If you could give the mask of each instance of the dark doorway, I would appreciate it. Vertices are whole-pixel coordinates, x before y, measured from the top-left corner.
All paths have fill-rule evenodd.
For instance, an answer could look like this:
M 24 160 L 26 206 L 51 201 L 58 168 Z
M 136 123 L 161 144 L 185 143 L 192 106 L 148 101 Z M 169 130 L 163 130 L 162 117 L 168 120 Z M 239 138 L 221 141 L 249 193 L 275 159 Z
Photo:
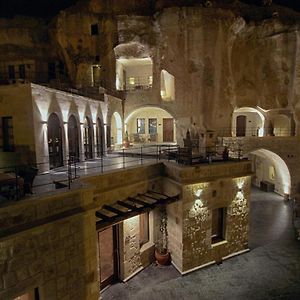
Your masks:
M 99 87 L 101 82 L 101 70 L 100 66 L 96 65 L 98 66 L 93 66 L 93 86 L 95 87 Z
M 163 142 L 173 142 L 174 140 L 174 133 L 173 118 L 163 118 Z
M 237 116 L 236 121 L 236 135 L 237 137 L 241 137 L 246 135 L 246 116 L 242 115 L 238 115 L 240 116 Z
M 114 282 L 118 279 L 118 263 L 119 259 L 118 254 L 118 229 L 117 224 L 104 230 L 98 233 L 99 252 L 100 274 L 100 283 L 101 289 Z
M 106 128 L 107 132 L 106 130 L 107 144 L 107 148 L 110 148 L 111 146 L 111 128 L 112 127 L 108 126 Z
M 93 157 L 93 149 L 92 140 L 93 142 L 92 125 L 90 120 L 87 116 L 85 119 L 84 128 L 84 147 L 85 159 L 92 159 Z
M 104 152 L 104 128 L 103 123 L 99 117 L 97 120 L 97 125 L 96 129 L 97 129 L 96 135 L 97 149 L 97 156 L 99 157 L 103 156 Z
M 72 159 L 72 158 L 76 161 L 78 162 L 79 160 L 79 139 L 78 124 L 74 115 L 71 115 L 68 122 L 68 136 L 69 154 L 69 158 Z
M 53 113 L 49 116 L 48 123 L 48 143 L 49 157 L 49 161 L 50 169 L 57 167 L 59 167 L 63 165 L 63 161 L 62 142 L 62 130 L 60 124 L 60 122 L 58 116 L 54 113 Z

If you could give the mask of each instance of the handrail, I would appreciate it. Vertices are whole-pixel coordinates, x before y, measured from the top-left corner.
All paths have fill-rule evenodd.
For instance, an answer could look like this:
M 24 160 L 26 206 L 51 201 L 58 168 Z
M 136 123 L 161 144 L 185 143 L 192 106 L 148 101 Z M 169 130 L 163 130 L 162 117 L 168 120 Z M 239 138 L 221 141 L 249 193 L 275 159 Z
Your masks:
M 148 161 L 154 161 L 158 162 L 163 159 L 168 160 L 173 160 L 178 163 L 185 163 L 180 146 L 173 144 L 166 144 L 132 148 L 126 149 L 124 148 L 119 151 L 105 151 L 102 155 L 97 157 L 96 151 L 93 154 L 94 159 L 88 159 L 80 162 L 78 157 L 70 156 L 63 162 L 63 166 L 38 174 L 38 169 L 49 167 L 49 156 L 47 162 L 32 164 L 23 164 L 0 167 L 0 173 L 10 173 L 10 180 L 6 183 L 0 180 L 0 195 L 5 198 L 6 196 L 4 189 L 8 185 L 9 192 L 6 200 L 18 200 L 28 193 L 36 192 L 37 194 L 46 190 L 50 191 L 56 188 L 66 188 L 71 189 L 74 181 L 83 175 L 95 173 L 103 173 L 115 169 L 123 169 L 135 165 L 141 165 Z M 217 154 L 220 156 L 221 148 L 215 147 L 202 149 L 207 152 L 198 163 L 207 163 L 214 162 L 213 155 Z M 241 158 L 241 152 L 237 155 L 233 155 L 235 150 L 229 150 L 229 157 Z M 15 177 L 14 181 L 11 176 Z

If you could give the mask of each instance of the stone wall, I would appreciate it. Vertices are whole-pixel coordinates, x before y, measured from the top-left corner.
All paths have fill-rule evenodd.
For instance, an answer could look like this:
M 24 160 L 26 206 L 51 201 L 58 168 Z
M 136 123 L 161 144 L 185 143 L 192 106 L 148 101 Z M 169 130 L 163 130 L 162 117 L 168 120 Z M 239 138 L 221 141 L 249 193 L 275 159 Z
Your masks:
M 36 140 L 33 131 L 29 131 L 28 129 L 33 127 L 33 112 L 31 98 L 31 90 L 30 85 L 26 84 L 21 84 L 17 86 L 18 87 L 9 85 L 0 87 L 0 116 L 11 116 L 13 119 L 13 132 L 14 138 L 15 150 L 20 157 L 23 163 L 35 163 L 35 146 Z M 21 162 L 16 161 L 17 164 Z
M 98 299 L 99 290 L 96 255 L 95 218 L 93 213 L 87 213 L 29 230 L 0 240 L 0 268 L 1 272 L 0 283 L 0 299 L 11 299 L 23 294 L 33 288 L 38 287 L 40 295 L 42 299 L 55 299 L 59 300 L 66 299 L 73 297 L 77 299 Z
M 236 149 L 240 148 L 243 155 L 247 155 L 252 152 L 256 150 L 264 149 L 272 152 L 279 156 L 283 160 L 287 167 L 290 175 L 291 181 L 291 188 L 290 192 L 292 197 L 299 197 L 300 189 L 299 173 L 300 167 L 300 162 L 297 155 L 295 154 L 299 152 L 299 137 L 276 137 L 268 136 L 270 137 L 258 138 L 253 138 L 249 137 L 245 138 L 223 138 L 224 145 L 229 145 L 231 148 Z
M 185 272 L 206 264 L 212 262 L 219 262 L 227 256 L 248 249 L 248 237 L 249 209 L 248 205 L 250 198 L 250 187 L 251 181 L 249 176 L 246 177 L 222 179 L 201 183 L 183 186 L 183 202 L 183 266 L 182 271 Z M 224 241 L 212 245 L 211 233 L 212 235 L 212 209 L 226 207 L 227 208 L 226 217 L 226 232 Z M 243 187 L 240 192 L 238 188 L 239 184 Z

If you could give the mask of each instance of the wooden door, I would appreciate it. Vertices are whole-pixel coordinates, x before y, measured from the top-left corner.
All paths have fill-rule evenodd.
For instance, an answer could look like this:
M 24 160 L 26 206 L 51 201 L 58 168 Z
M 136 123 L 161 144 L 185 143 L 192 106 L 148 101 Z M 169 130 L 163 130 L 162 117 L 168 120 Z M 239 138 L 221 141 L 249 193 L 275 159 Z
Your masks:
M 62 142 L 62 132 L 59 119 L 55 113 L 52 113 L 49 118 L 48 121 L 48 143 L 49 157 L 49 161 L 50 169 L 64 165 L 63 164 Z
M 112 226 L 98 233 L 99 252 L 100 272 L 100 283 L 101 289 L 112 283 L 116 281 L 118 277 L 118 251 L 117 226 Z
M 174 140 L 174 122 L 173 118 L 163 118 L 163 142 L 173 142 Z
M 242 115 L 238 116 L 237 115 L 236 122 L 236 135 L 237 137 L 241 137 L 246 135 L 246 116 Z
M 99 157 L 103 156 L 104 152 L 104 129 L 103 124 L 100 118 L 98 118 L 97 121 L 97 128 L 96 126 L 97 131 L 96 135 L 97 143 L 97 156 Z
M 85 119 L 84 128 L 84 147 L 85 159 L 92 159 L 93 157 L 93 138 L 92 125 L 90 120 L 87 116 Z
M 69 158 L 72 159 L 72 157 L 75 161 L 79 161 L 79 134 L 78 129 L 77 122 L 74 116 L 70 116 L 68 123 L 68 136 L 69 154 Z

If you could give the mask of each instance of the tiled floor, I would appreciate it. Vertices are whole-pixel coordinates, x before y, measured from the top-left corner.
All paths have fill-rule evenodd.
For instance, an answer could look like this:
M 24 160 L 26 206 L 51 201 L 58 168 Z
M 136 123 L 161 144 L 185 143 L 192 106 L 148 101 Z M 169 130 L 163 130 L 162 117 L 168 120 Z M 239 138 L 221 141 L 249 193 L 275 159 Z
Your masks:
M 251 218 L 249 244 L 251 251 L 245 254 L 226 260 L 220 265 L 214 265 L 194 272 L 181 277 L 176 270 L 171 266 L 163 268 L 152 265 L 126 283 L 119 283 L 110 287 L 102 293 L 102 299 L 106 300 L 115 299 L 125 299 L 160 300 L 169 299 L 173 300 L 224 299 L 228 300 L 237 299 L 284 299 L 288 300 L 300 299 L 300 242 L 295 239 L 295 234 L 292 225 L 292 216 L 290 204 L 283 201 L 281 197 L 273 193 L 266 193 L 253 188 L 250 206 L 250 212 Z

